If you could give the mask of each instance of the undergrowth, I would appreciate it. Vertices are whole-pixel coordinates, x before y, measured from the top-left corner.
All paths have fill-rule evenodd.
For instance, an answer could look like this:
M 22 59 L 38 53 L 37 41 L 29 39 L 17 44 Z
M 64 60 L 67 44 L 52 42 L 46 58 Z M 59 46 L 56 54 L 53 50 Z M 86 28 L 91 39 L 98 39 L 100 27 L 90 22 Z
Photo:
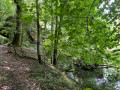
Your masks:
M 47 90 L 45 89 L 54 90 L 73 90 L 73 87 L 68 84 L 68 83 L 59 71 L 55 70 L 54 70 L 50 67 L 46 65 L 36 65 L 36 68 L 29 72 L 32 74 L 30 76 L 35 79 L 41 84 L 41 88 L 44 90 L 44 89 Z

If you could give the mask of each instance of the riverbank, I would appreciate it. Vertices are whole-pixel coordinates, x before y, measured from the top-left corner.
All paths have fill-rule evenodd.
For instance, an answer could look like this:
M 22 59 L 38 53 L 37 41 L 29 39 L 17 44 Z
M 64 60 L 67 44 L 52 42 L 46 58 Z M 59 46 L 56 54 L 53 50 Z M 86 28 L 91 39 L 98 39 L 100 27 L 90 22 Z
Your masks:
M 46 63 L 47 64 L 39 65 L 37 60 L 33 59 L 20 57 L 20 56 L 9 53 L 8 54 L 8 50 L 9 50 L 7 46 L 0 46 L 0 90 L 65 90 L 63 89 L 74 90 L 75 88 L 79 88 L 79 90 L 80 90 L 80 87 L 75 84 L 75 82 L 74 82 L 69 78 L 62 72 L 61 73 L 58 69 L 51 65 Z

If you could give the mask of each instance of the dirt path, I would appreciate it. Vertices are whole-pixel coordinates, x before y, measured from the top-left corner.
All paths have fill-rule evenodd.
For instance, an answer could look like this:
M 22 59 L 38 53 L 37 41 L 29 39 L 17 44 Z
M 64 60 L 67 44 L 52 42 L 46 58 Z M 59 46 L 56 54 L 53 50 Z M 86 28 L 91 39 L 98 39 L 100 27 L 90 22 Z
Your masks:
M 0 46 L 0 90 L 41 90 L 40 87 L 40 86 L 36 81 L 32 80 L 29 76 L 30 75 L 29 71 L 32 69 L 34 69 L 35 62 L 36 64 L 37 62 L 37 61 L 30 59 L 20 58 L 20 57 L 9 54 L 7 50 L 8 50 L 8 47 L 6 46 Z

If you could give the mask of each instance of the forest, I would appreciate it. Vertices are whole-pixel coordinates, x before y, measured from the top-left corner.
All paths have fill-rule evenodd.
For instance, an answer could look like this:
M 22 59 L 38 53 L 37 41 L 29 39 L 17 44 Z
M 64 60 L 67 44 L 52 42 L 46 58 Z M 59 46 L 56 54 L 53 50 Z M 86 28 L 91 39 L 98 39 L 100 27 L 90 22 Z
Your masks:
M 0 0 L 0 90 L 120 90 L 120 0 Z

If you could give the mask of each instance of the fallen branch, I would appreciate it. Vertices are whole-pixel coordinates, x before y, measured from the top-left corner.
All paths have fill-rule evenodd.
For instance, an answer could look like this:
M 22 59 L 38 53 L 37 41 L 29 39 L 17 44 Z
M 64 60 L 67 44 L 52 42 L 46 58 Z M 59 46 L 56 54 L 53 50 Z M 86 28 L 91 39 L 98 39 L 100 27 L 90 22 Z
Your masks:
M 115 68 L 120 69 L 120 67 L 113 66 L 109 65 L 98 65 L 98 67 L 101 66 L 103 68 Z

